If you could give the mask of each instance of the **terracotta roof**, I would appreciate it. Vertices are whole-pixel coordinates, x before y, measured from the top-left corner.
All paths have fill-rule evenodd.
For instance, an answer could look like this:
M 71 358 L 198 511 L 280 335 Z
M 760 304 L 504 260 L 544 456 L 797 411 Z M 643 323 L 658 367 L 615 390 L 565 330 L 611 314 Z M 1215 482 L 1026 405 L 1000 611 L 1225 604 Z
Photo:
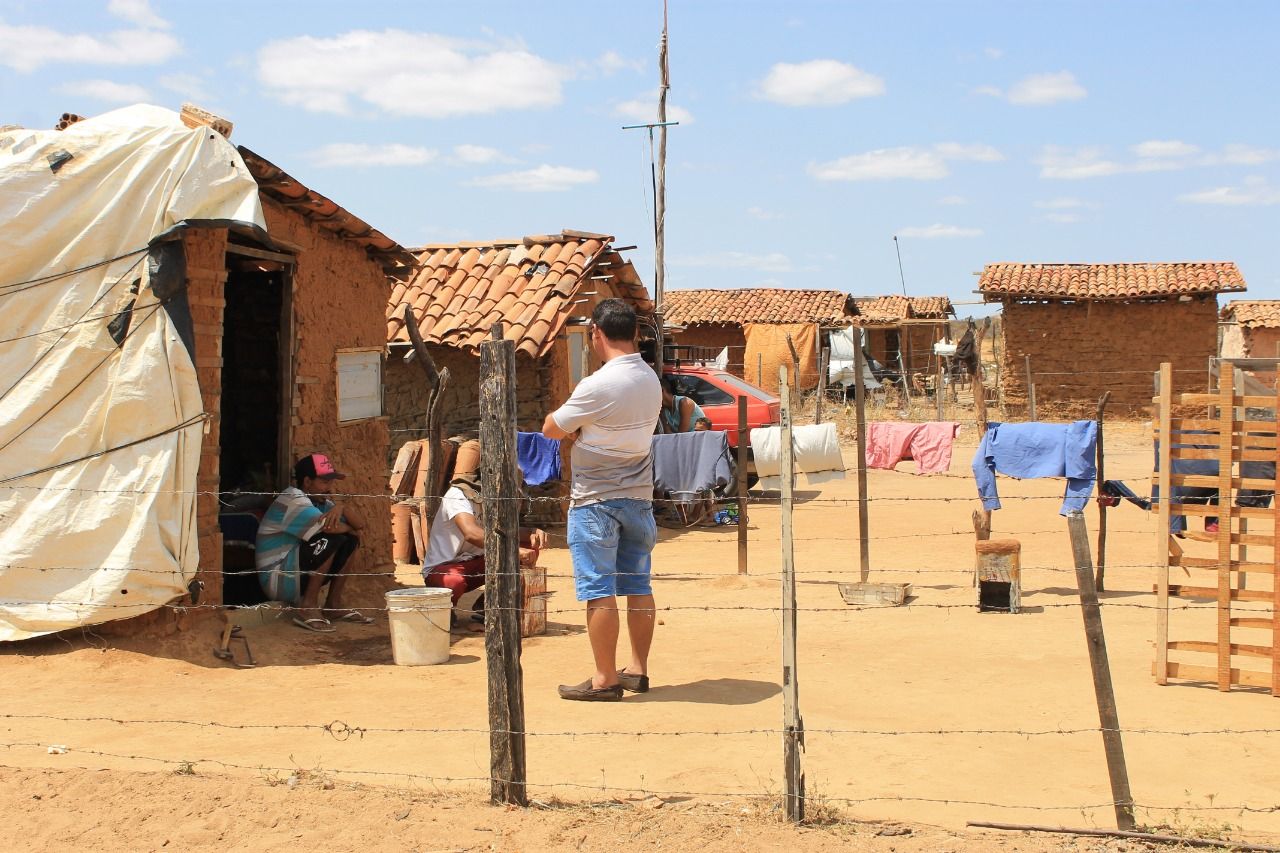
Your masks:
M 1121 300 L 1245 291 L 1245 282 L 1236 265 L 1230 262 L 1178 262 L 1174 263 L 1053 264 L 999 263 L 985 265 L 979 284 L 979 290 L 989 302 L 1011 297 L 1087 300 Z
M 346 241 L 362 246 L 371 257 L 378 262 L 389 276 L 402 279 L 408 277 L 416 264 L 416 260 L 410 251 L 326 197 L 307 187 L 274 164 L 243 146 L 239 146 L 238 151 L 260 188 L 261 193 L 310 220 L 319 227 Z
M 665 293 L 664 322 L 677 325 L 704 323 L 716 324 L 781 323 L 814 323 L 832 324 L 849 323 L 852 312 L 850 296 L 840 291 L 769 288 L 743 288 L 739 289 L 705 289 L 675 290 Z
M 949 298 L 944 296 L 928 297 L 908 297 L 896 295 L 855 298 L 856 316 L 853 323 L 860 326 L 873 325 L 892 325 L 909 319 L 924 320 L 936 319 L 943 320 L 955 313 Z
M 1280 328 L 1280 300 L 1238 300 L 1228 303 L 1222 310 L 1222 315 L 1225 320 L 1234 316 L 1235 321 L 1241 326 L 1247 328 Z
M 396 283 L 387 307 L 388 342 L 409 342 L 403 319 L 405 305 L 412 305 L 424 342 L 477 351 L 495 323 L 503 322 L 506 338 L 515 342 L 518 350 L 534 358 L 545 354 L 570 317 L 589 317 L 595 302 L 613 295 L 628 300 L 642 313 L 651 313 L 653 305 L 632 264 L 612 248 L 613 236 L 568 230 L 561 233 L 482 243 L 439 244 L 420 248 L 421 270 L 408 282 Z M 585 284 L 592 293 L 578 293 Z

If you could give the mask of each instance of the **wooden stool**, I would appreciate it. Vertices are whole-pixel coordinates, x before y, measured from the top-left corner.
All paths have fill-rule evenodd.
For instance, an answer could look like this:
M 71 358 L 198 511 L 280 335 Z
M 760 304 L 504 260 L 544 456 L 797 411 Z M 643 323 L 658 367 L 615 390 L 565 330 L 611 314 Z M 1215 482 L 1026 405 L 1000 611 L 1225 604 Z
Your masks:
M 980 611 L 1019 612 L 1020 606 L 1020 542 L 1012 539 L 981 540 L 975 543 L 976 559 L 974 580 L 977 591 L 977 606 Z

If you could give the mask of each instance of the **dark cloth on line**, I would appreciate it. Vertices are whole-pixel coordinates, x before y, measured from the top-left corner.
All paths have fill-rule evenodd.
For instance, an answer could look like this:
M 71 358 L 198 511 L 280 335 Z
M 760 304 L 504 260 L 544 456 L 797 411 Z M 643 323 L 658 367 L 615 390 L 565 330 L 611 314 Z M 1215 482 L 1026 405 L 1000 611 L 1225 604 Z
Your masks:
M 557 481 L 561 479 L 561 465 L 560 442 L 546 437 L 541 432 L 517 432 L 517 461 L 523 475 L 525 484 L 529 486 L 538 486 L 550 481 Z
M 1169 532 L 1176 534 L 1184 532 L 1187 526 L 1186 515 L 1176 514 L 1176 506 L 1181 503 L 1196 505 L 1216 505 L 1220 502 L 1218 489 L 1210 487 L 1186 486 L 1173 486 L 1171 490 L 1171 510 Z M 1172 461 L 1171 474 L 1218 477 L 1219 473 L 1218 462 L 1214 460 L 1177 459 Z M 1272 490 L 1241 489 L 1236 492 L 1236 506 L 1265 508 L 1271 505 Z M 1246 461 L 1240 463 L 1240 477 L 1274 480 L 1276 472 L 1275 462 Z M 1154 445 L 1155 462 L 1153 468 L 1156 473 L 1152 483 L 1152 508 L 1158 507 L 1159 501 L 1158 473 L 1159 469 L 1159 440 Z M 1172 449 L 1198 449 L 1217 450 L 1216 444 L 1197 444 L 1192 439 L 1174 441 Z M 1207 432 L 1189 431 L 1180 435 L 1212 434 Z M 1218 520 L 1214 517 L 1205 517 L 1205 524 L 1211 524 Z
M 965 373 L 969 375 L 977 373 L 979 363 L 977 350 L 975 344 L 975 337 L 972 329 L 968 329 L 958 343 L 954 358 L 958 362 L 964 365 Z
M 692 492 L 721 488 L 732 481 L 734 474 L 726 432 L 711 430 L 684 433 L 657 435 L 653 437 L 654 480 L 655 488 L 665 492 L 687 491 Z

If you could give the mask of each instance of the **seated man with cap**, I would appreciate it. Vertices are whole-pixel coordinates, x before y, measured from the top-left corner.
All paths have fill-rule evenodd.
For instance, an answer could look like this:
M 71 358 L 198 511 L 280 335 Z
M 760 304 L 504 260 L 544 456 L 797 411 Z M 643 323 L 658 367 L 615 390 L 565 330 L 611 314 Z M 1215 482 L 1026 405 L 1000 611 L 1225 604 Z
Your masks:
M 294 604 L 298 611 L 292 622 L 305 630 L 327 633 L 335 630 L 322 607 L 322 589 L 329 584 L 327 600 L 330 604 L 339 601 L 345 578 L 343 569 L 360 543 L 356 534 L 364 527 L 364 518 L 350 505 L 332 500 L 333 482 L 345 478 L 326 455 L 314 452 L 295 463 L 295 485 L 285 489 L 269 507 L 258 529 L 256 541 L 256 562 L 262 587 L 269 598 Z M 356 610 L 327 610 L 336 620 L 368 624 L 373 621 Z
M 432 520 L 423 568 L 425 586 L 450 589 L 453 606 L 457 605 L 462 595 L 483 585 L 485 580 L 484 533 L 482 521 L 479 475 L 480 447 L 478 440 L 466 441 L 459 449 L 449 489 L 443 495 L 440 506 Z M 547 535 L 542 529 L 521 528 L 520 533 L 520 565 L 525 568 L 536 565 L 537 555 L 547 545 Z

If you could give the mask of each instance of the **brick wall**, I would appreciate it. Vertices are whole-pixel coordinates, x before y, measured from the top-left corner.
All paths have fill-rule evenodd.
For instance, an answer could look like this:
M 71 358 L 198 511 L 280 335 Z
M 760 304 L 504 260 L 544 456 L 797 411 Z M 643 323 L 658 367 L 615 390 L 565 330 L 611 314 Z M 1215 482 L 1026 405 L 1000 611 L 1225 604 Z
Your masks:
M 1144 413 L 1152 398 L 1152 376 L 1164 360 L 1173 363 L 1176 393 L 1204 390 L 1208 359 L 1217 353 L 1217 305 L 1214 297 L 1187 302 L 1091 303 L 1004 304 L 1000 348 L 1000 379 L 1005 409 L 1010 415 L 1025 416 L 1028 400 L 1024 356 L 1030 355 L 1040 420 L 1092 417 L 1102 393 L 1112 391 L 1108 413 L 1136 416 Z
M 1280 344 L 1280 329 L 1270 328 L 1254 328 L 1244 330 L 1244 339 L 1246 343 L 1245 353 L 1247 357 L 1260 358 L 1276 358 L 1280 353 L 1277 349 Z
M 347 477 L 339 483 L 339 491 L 355 496 L 348 501 L 363 514 L 368 526 L 361 538 L 362 546 L 348 565 L 352 573 L 388 572 L 392 566 L 390 520 L 386 491 L 390 468 L 387 461 L 389 437 L 387 416 L 375 419 L 338 423 L 336 350 L 346 348 L 382 347 L 385 343 L 385 307 L 391 288 L 380 266 L 359 246 L 342 240 L 273 201 L 262 198 L 268 233 L 296 250 L 297 263 L 293 277 L 292 299 L 294 323 L 294 386 L 292 390 L 292 459 L 317 451 L 331 456 Z M 350 583 L 351 606 L 381 604 L 381 592 L 393 583 L 387 578 L 375 578 L 371 584 Z

